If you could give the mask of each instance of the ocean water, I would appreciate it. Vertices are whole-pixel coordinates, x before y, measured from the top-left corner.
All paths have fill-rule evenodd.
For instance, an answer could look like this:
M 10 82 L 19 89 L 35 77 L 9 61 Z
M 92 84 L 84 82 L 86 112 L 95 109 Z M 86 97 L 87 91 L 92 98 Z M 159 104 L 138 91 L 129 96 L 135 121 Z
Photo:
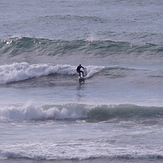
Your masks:
M 34 163 L 38 162 L 47 163 L 71 163 L 75 162 L 82 163 L 139 163 L 145 163 L 149 162 L 160 163 L 163 161 L 163 44 L 163 0 L 62 0 L 13 0 L 0 0 L 0 36 L 0 163 Z M 75 68 L 81 63 L 87 72 L 86 80 L 80 82 Z

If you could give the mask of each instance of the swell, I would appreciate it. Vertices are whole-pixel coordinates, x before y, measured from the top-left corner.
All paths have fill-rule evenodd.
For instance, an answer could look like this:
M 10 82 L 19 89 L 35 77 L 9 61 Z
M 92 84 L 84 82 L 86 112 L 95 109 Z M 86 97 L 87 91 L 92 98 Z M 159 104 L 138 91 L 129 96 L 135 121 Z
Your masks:
M 37 106 L 30 104 L 23 106 L 7 106 L 2 108 L 1 106 L 0 111 L 0 121 L 2 122 L 19 121 L 19 122 L 24 121 L 33 121 L 60 120 L 81 120 L 81 119 L 85 120 L 89 122 L 93 122 L 106 121 L 114 119 L 121 120 L 146 120 L 154 118 L 155 120 L 159 120 L 163 118 L 163 107 L 147 106 L 139 106 L 130 104 L 112 105 L 93 105 L 83 104 L 71 103 L 73 104 L 53 105 L 47 105 Z
M 135 45 L 129 42 L 118 41 L 106 40 L 96 40 L 92 41 L 88 40 L 70 40 L 72 41 L 64 40 L 53 40 L 38 38 L 21 37 L 19 38 L 12 38 L 5 40 L 0 40 L 0 55 L 1 57 L 5 55 L 9 56 L 7 57 L 12 57 L 21 55 L 25 54 L 29 56 L 32 55 L 32 57 L 47 56 L 53 56 L 62 57 L 68 55 L 73 55 L 75 56 L 80 55 L 92 57 L 92 56 L 97 57 L 106 57 L 114 55 L 118 55 L 119 58 L 126 56 L 126 57 L 132 55 L 133 58 L 136 55 L 142 58 L 143 59 L 149 59 L 153 56 L 154 57 L 152 58 L 157 57 L 156 54 L 160 57 L 162 57 L 163 47 L 163 45 L 152 44 L 148 43 L 139 45 Z

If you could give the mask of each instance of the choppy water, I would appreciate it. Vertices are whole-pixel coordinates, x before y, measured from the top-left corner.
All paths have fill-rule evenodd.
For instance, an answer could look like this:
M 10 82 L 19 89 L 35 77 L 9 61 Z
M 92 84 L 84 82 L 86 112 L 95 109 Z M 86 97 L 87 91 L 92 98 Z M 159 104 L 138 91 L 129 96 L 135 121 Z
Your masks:
M 11 161 L 30 162 L 41 161 L 84 162 L 144 162 L 162 162 L 163 154 L 163 143 L 162 139 L 163 135 L 163 67 L 163 34 L 162 30 L 163 22 L 163 2 L 160 0 L 156 1 L 152 0 L 146 1 L 111 0 L 107 1 L 95 0 L 85 1 L 75 0 L 67 1 L 50 0 L 44 1 L 38 0 L 30 1 L 12 0 L 6 1 L 2 0 L 0 3 L 0 27 L 1 31 L 0 36 L 0 162 L 6 163 Z M 78 75 L 76 71 L 76 66 L 80 63 L 85 67 L 87 74 L 85 81 L 79 82 Z

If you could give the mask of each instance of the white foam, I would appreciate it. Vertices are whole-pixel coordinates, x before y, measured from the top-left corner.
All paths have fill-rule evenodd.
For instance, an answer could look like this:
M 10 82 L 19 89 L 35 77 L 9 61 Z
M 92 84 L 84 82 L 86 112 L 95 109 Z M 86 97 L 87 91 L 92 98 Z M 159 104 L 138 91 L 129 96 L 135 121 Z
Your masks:
M 135 147 L 131 146 L 121 147 L 123 146 L 118 147 L 109 143 L 92 141 L 83 142 L 79 140 L 80 141 L 72 141 L 72 139 L 69 143 L 65 142 L 64 144 L 61 142 L 50 143 L 46 142 L 47 143 L 41 142 L 31 143 L 29 142 L 25 144 L 17 144 L 15 145 L 11 144 L 7 146 L 0 145 L 3 149 L 4 150 L 0 150 L 0 159 L 11 158 L 26 158 L 34 160 L 80 160 L 96 158 L 110 158 L 137 159 L 141 159 L 162 158 L 163 156 L 162 152 L 159 151 L 159 149 L 150 149 L 144 148 L 146 149 L 141 149 L 141 147 Z
M 31 78 L 36 77 L 52 74 L 50 73 L 70 74 L 74 74 L 76 73 L 75 68 L 74 66 L 66 65 L 58 65 L 42 64 L 33 64 L 31 65 L 25 62 L 21 63 L 15 63 L 8 65 L 1 65 L 0 68 L 0 84 L 5 84 L 11 82 L 20 81 Z

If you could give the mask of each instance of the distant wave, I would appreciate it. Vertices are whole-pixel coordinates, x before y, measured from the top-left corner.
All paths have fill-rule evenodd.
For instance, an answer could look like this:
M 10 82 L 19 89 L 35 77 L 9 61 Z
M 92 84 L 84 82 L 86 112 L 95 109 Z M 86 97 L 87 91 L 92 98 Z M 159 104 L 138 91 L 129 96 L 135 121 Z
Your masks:
M 153 118 L 163 118 L 163 107 L 156 107 L 140 106 L 128 104 L 118 105 L 96 105 L 78 104 L 72 103 L 74 104 L 53 105 L 49 105 L 37 106 L 29 104 L 24 106 L 5 106 L 7 107 L 0 108 L 0 121 L 6 121 L 4 122 L 11 121 L 26 121 L 51 120 L 78 120 L 83 119 L 87 121 L 93 122 L 104 121 L 110 120 L 116 118 L 116 119 L 133 120 L 144 119 L 142 120 Z
M 55 21 L 53 20 L 58 21 L 59 19 L 59 21 L 63 20 L 64 22 L 67 21 L 78 21 L 76 22 L 81 21 L 88 23 L 98 23 L 96 22 L 103 23 L 104 23 L 109 20 L 105 19 L 104 19 L 97 16 L 90 16 L 84 15 L 86 16 L 73 15 L 67 14 L 69 15 L 59 15 L 45 16 L 41 16 L 37 18 L 40 20 L 49 22 L 50 21 Z
M 19 55 L 28 54 L 28 56 L 32 55 L 33 57 L 46 56 L 56 56 L 61 57 L 67 55 L 75 55 L 75 56 L 79 54 L 84 56 L 105 57 L 116 55 L 121 58 L 121 55 L 131 55 L 133 56 L 138 55 L 143 56 L 140 58 L 145 59 L 149 58 L 152 56 L 158 54 L 156 55 L 162 56 L 163 49 L 163 45 L 152 44 L 148 43 L 141 45 L 135 45 L 129 42 L 120 41 L 104 40 L 73 40 L 69 41 L 65 40 L 52 40 L 40 38 L 20 37 L 16 37 L 4 40 L 0 40 L 0 56 L 7 55 L 10 57 L 18 56 Z

